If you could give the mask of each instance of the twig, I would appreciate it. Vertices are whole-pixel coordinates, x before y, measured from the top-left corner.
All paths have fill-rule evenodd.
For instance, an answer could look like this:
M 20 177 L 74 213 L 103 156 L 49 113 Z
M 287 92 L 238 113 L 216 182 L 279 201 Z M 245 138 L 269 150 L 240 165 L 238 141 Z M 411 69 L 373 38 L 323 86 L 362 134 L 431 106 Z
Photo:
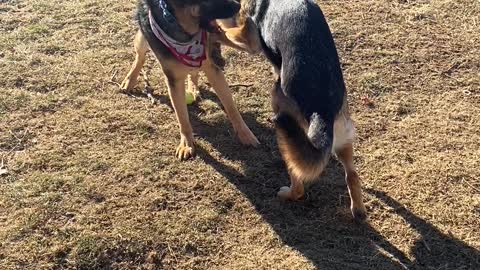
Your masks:
M 118 72 L 118 70 L 114 70 L 112 77 L 111 75 L 110 81 L 113 81 L 115 78 Z
M 25 137 L 27 130 L 24 132 L 24 136 L 21 138 L 17 137 L 15 133 L 11 130 L 9 130 L 10 134 L 18 140 L 16 141 L 22 142 L 24 137 Z
M 121 86 L 121 84 L 112 80 L 110 80 L 105 83 L 113 84 L 120 88 Z
M 469 186 L 476 191 L 480 193 L 480 190 L 466 180 L 464 179 L 466 178 L 462 178 L 462 182 L 464 182 Z
M 118 70 L 114 70 L 112 75 L 110 79 L 107 81 L 102 83 L 104 84 L 106 83 L 115 85 L 120 88 L 121 86 L 121 84 L 115 81 L 115 78 L 118 73 Z
M 250 87 L 254 85 L 252 84 L 233 84 L 229 85 L 229 87 Z
M 68 82 L 72 73 L 74 72 L 72 71 L 71 71 L 67 74 L 64 84 L 68 84 Z
M 431 252 L 431 248 L 429 246 L 426 242 L 425 239 L 422 238 L 421 240 L 422 242 L 429 252 Z
M 463 60 L 465 61 L 457 62 L 453 63 L 448 69 L 442 72 L 443 74 L 447 73 L 448 74 L 454 69 L 458 68 L 462 66 L 469 61 L 467 60 Z
M 409 267 L 406 265 L 398 258 L 393 254 L 388 251 L 376 243 L 374 241 L 370 240 L 371 243 L 376 250 L 381 254 L 388 257 L 399 264 L 403 269 L 408 270 L 409 270 Z
M 171 254 L 173 258 L 174 258 L 177 263 L 178 261 L 178 259 L 174 252 L 169 244 L 167 244 L 167 248 Z

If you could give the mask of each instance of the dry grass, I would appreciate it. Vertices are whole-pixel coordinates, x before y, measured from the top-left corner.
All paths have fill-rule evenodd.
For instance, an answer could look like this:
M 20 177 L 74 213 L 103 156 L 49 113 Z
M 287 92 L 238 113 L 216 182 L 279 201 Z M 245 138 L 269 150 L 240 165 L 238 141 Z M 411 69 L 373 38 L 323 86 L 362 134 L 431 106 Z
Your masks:
M 8 174 L 0 169 L 0 269 L 404 269 L 480 269 L 480 45 L 480 3 L 475 0 L 443 0 L 319 1 L 331 25 L 343 63 L 353 112 L 359 131 L 356 158 L 364 184 L 370 217 L 367 224 L 359 226 L 352 223 L 347 207 L 349 201 L 342 178 L 341 167 L 333 160 L 320 181 L 311 187 L 305 200 L 297 203 L 282 203 L 275 198 L 277 188 L 289 182 L 268 120 L 271 115 L 268 92 L 272 84 L 269 65 L 261 58 L 227 50 L 227 77 L 231 83 L 249 83 L 252 87 L 237 87 L 233 89 L 240 110 L 263 144 L 259 149 L 244 149 L 232 135 L 232 129 L 213 94 L 205 87 L 202 101 L 190 107 L 191 120 L 198 135 L 199 158 L 183 163 L 174 160 L 173 151 L 178 141 L 177 126 L 157 65 L 150 59 L 151 82 L 161 102 L 153 106 L 142 96 L 134 98 L 116 93 L 116 85 L 126 73 L 133 58 L 131 43 L 135 28 L 132 18 L 134 0 L 107 1 L 11 0 L 0 3 L 0 157 Z M 374 106 L 364 105 L 366 96 Z

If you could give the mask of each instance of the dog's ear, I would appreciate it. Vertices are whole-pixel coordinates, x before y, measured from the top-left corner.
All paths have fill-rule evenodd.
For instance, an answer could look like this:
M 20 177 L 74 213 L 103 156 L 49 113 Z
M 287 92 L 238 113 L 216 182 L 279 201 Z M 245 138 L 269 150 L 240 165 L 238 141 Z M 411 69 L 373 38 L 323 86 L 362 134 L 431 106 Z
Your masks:
M 258 29 L 253 21 L 250 17 L 247 17 L 243 25 L 239 27 L 230 28 L 225 30 L 225 36 L 233 43 L 237 46 L 247 51 L 252 54 L 257 53 L 261 51 L 261 47 L 259 34 Z

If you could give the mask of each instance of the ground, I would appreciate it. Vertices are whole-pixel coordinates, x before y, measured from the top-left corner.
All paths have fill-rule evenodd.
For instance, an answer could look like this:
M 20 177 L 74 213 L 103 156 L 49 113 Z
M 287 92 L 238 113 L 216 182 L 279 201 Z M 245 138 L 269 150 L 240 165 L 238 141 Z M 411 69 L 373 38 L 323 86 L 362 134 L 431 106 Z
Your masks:
M 331 0 L 319 1 L 334 34 L 345 75 L 351 108 L 358 130 L 355 158 L 363 184 L 369 219 L 365 224 L 354 224 L 348 209 L 349 201 L 341 166 L 333 159 L 319 181 L 309 187 L 305 200 L 295 203 L 279 201 L 275 195 L 279 187 L 289 184 L 285 168 L 278 151 L 270 118 L 269 91 L 273 83 L 270 68 L 264 58 L 226 49 L 223 53 L 227 60 L 226 74 L 240 111 L 263 145 L 256 149 L 241 146 L 217 99 L 204 79 L 200 101 L 188 107 L 197 138 L 198 156 L 194 161 L 180 162 L 173 157 L 179 138 L 177 124 L 171 108 L 159 66 L 150 54 L 147 69 L 159 103 L 152 105 L 142 93 L 143 81 L 137 88 L 139 95 L 118 94 L 118 84 L 126 74 L 133 60 L 132 40 L 136 27 L 133 20 L 134 0 L 91 0 L 73 1 L 51 0 L 0 0 L 0 195 L 0 269 L 480 269 L 480 2 L 473 0 Z

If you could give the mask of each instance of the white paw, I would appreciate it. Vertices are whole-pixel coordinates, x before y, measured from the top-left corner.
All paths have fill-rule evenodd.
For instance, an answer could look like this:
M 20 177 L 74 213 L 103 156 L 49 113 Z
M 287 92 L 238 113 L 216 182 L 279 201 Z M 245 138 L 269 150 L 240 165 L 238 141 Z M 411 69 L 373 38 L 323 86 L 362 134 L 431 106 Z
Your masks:
M 289 199 L 291 194 L 291 190 L 290 187 L 286 186 L 282 186 L 284 187 L 281 187 L 277 194 L 277 196 L 283 199 Z

